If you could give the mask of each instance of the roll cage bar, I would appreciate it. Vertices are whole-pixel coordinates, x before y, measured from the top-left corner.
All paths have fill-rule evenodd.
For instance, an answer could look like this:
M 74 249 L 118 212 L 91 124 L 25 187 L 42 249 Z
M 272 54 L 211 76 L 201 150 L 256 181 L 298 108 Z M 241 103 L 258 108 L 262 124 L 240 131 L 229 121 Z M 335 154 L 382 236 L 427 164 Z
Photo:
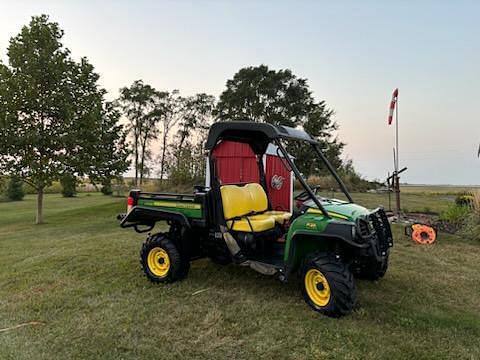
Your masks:
M 310 144 L 314 151 L 320 158 L 336 181 L 349 202 L 353 204 L 353 200 L 345 185 L 338 175 L 333 167 L 321 151 L 319 142 L 306 132 L 302 130 L 284 126 L 279 126 L 266 123 L 259 123 L 248 121 L 234 121 L 230 122 L 217 122 L 211 126 L 205 147 L 208 150 L 212 150 L 220 140 L 228 140 L 248 143 L 254 152 L 258 155 L 263 155 L 271 141 L 279 148 L 285 159 L 304 189 L 315 204 L 325 217 L 331 218 L 328 212 L 323 206 L 303 177 L 283 145 L 281 140 L 292 140 L 306 142 Z M 214 171 L 210 171 L 210 176 L 215 176 Z

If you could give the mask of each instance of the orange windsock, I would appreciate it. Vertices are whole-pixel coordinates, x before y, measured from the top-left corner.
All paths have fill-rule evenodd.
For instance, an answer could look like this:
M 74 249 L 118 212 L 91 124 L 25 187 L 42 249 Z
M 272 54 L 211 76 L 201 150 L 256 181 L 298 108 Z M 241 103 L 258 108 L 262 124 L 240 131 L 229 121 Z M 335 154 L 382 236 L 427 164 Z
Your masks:
M 398 96 L 398 88 L 396 88 L 393 93 L 392 96 L 392 100 L 391 98 L 389 113 L 388 119 L 388 123 L 390 126 L 393 120 L 393 113 L 397 102 Z

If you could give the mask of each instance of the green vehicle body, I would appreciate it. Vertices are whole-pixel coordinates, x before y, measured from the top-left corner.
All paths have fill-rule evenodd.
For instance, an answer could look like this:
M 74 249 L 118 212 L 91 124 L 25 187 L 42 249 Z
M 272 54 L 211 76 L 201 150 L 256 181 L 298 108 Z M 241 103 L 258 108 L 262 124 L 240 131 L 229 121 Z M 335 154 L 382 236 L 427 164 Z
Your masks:
M 313 201 L 309 200 L 304 203 L 305 208 L 300 215 L 295 218 L 291 223 L 285 237 L 286 243 L 283 258 L 285 265 L 293 269 L 297 269 L 306 255 L 313 252 L 324 251 L 328 250 L 329 243 L 323 235 L 328 225 L 332 223 L 341 224 L 356 231 L 356 223 L 359 218 L 364 219 L 372 212 L 366 208 L 354 203 L 350 203 L 342 200 L 322 198 L 322 204 L 331 216 L 330 218 L 325 217 L 322 212 L 318 209 Z M 208 212 L 205 208 L 203 204 L 194 202 L 193 198 L 161 199 L 144 198 L 140 197 L 136 205 L 139 208 L 170 212 L 184 215 L 188 220 L 203 220 Z M 191 196 L 183 194 L 182 197 Z M 329 239 L 333 238 L 330 233 Z
M 123 228 L 133 227 L 137 232 L 151 232 L 157 223 L 167 222 L 168 230 L 149 235 L 141 249 L 141 262 L 145 275 L 154 283 L 177 281 L 186 276 L 192 260 L 207 257 L 219 264 L 233 263 L 251 268 L 265 275 L 275 275 L 282 281 L 287 281 L 293 272 L 304 276 L 303 296 L 306 302 L 315 310 L 329 316 L 342 316 L 352 311 L 355 300 L 355 288 L 353 284 L 353 274 L 374 280 L 383 277 L 388 266 L 389 248 L 394 245 L 388 219 L 383 209 L 370 210 L 354 203 L 345 186 L 323 154 L 317 141 L 302 130 L 262 123 L 240 122 L 215 123 L 211 128 L 205 147 L 207 151 L 207 181 L 205 186 L 196 186 L 192 194 L 153 193 L 132 190 L 129 195 L 127 213 L 118 215 Z M 254 183 L 223 184 L 216 174 L 215 158 L 211 151 L 224 140 L 236 141 L 248 144 L 257 157 L 259 181 Z M 277 151 L 287 169 L 291 170 L 305 190 L 294 198 L 297 206 L 292 212 L 272 210 L 262 159 L 268 146 L 272 143 L 277 146 Z M 337 182 L 347 201 L 320 197 L 306 182 L 283 145 L 286 140 L 301 141 L 311 145 L 312 153 L 317 155 Z
M 306 133 L 299 130 L 285 127 L 277 127 L 267 124 L 241 122 L 215 123 L 210 130 L 205 149 L 210 151 L 208 159 L 210 168 L 210 183 L 215 184 L 215 167 L 210 153 L 221 140 L 230 139 L 246 142 L 260 158 L 268 145 L 273 142 L 284 155 L 285 166 L 289 166 L 304 188 L 307 196 L 300 209 L 295 210 L 288 227 L 283 235 L 285 244 L 282 255 L 282 270 L 284 274 L 297 270 L 307 255 L 314 252 L 324 251 L 339 252 L 348 257 L 369 256 L 379 258 L 392 243 L 390 228 L 382 210 L 376 210 L 378 217 L 376 234 L 383 233 L 383 246 L 374 250 L 378 238 L 371 242 L 372 236 L 363 238 L 359 235 L 359 222 L 368 223 L 374 220 L 373 212 L 355 203 L 342 182 L 322 153 L 317 142 Z M 132 191 L 130 195 L 134 199 L 135 211 L 121 216 L 123 227 L 133 227 L 140 232 L 150 231 L 158 221 L 165 221 L 189 229 L 199 237 L 213 237 L 223 239 L 222 226 L 226 227 L 219 194 L 219 185 L 208 187 L 198 187 L 194 194 L 147 193 L 137 190 Z M 318 197 L 307 184 L 282 145 L 281 139 L 292 139 L 310 143 L 314 152 L 320 157 L 338 183 L 348 201 Z M 262 182 L 262 170 L 259 169 L 260 182 Z M 263 179 L 262 188 L 267 188 Z M 197 244 L 190 244 L 189 247 L 197 247 Z M 277 260 L 275 266 L 280 267 Z M 370 251 L 364 250 L 370 247 Z
M 331 216 L 333 218 L 326 218 L 318 209 L 312 201 L 308 201 L 304 204 L 308 209 L 300 216 L 295 219 L 291 224 L 287 234 L 284 258 L 285 263 L 290 263 L 295 269 L 299 266 L 301 262 L 307 254 L 317 251 L 323 251 L 327 249 L 327 244 L 322 237 L 322 235 L 330 222 L 344 222 L 346 226 L 350 226 L 355 228 L 356 220 L 360 217 L 365 217 L 369 215 L 369 210 L 359 205 L 335 199 L 323 199 L 322 204 Z M 295 245 L 294 257 L 291 259 L 292 249 Z M 294 244 L 294 238 L 300 239 Z

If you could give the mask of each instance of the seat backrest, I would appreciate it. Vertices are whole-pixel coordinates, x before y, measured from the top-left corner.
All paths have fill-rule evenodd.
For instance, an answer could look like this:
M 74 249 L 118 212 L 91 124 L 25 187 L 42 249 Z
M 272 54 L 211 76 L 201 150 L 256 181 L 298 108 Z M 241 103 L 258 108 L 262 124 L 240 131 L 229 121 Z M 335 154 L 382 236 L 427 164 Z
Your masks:
M 250 194 L 246 188 L 235 185 L 223 185 L 220 189 L 222 199 L 223 211 L 225 219 L 231 219 L 236 217 L 240 217 L 248 214 L 252 212 L 251 205 L 251 198 Z
M 264 189 L 260 184 L 256 183 L 250 183 L 244 186 L 250 194 L 251 200 L 251 205 L 252 211 L 260 213 L 266 211 L 268 208 L 268 199 L 266 193 Z
M 233 185 L 223 185 L 220 189 L 222 200 L 224 216 L 225 219 L 230 219 L 247 215 L 254 212 L 259 213 L 266 211 L 268 208 L 268 201 L 267 196 L 262 186 L 257 183 L 249 183 L 243 186 Z

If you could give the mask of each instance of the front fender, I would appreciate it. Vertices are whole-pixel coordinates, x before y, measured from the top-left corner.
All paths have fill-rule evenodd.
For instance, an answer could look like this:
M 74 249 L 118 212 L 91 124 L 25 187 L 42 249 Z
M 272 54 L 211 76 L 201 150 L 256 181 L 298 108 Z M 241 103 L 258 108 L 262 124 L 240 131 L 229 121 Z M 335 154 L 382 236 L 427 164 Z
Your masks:
M 338 245 L 346 247 L 361 249 L 369 247 L 368 243 L 359 243 L 354 241 L 354 233 L 352 233 L 352 227 L 355 228 L 355 223 L 333 220 L 326 223 L 322 230 L 319 226 L 318 231 L 299 228 L 294 230 L 288 238 L 286 245 L 284 261 L 287 268 L 290 272 L 298 268 L 301 262 L 306 255 L 313 252 L 324 251 L 330 251 Z

